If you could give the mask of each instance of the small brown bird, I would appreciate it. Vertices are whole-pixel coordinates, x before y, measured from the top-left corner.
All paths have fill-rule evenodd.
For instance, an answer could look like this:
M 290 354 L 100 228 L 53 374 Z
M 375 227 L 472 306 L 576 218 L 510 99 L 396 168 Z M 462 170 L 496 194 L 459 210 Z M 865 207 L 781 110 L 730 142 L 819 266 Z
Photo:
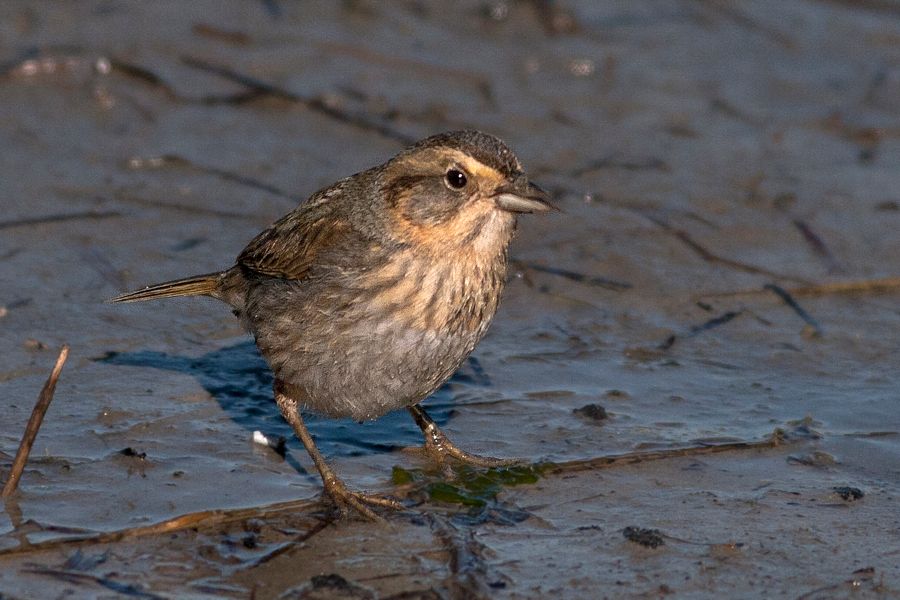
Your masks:
M 320 191 L 254 238 L 228 270 L 158 284 L 113 298 L 114 303 L 203 294 L 227 302 L 249 330 L 275 375 L 274 394 L 278 407 L 308 451 L 322 477 L 325 491 L 343 512 L 351 508 L 370 518 L 377 518 L 368 505 L 401 508 L 394 499 L 350 491 L 324 461 L 302 420 L 300 407 L 329 416 L 373 420 L 395 409 L 407 408 L 424 434 L 426 450 L 440 463 L 450 458 L 480 466 L 496 466 L 511 462 L 469 454 L 453 446 L 419 404 L 447 380 L 467 358 L 486 331 L 496 311 L 507 273 L 507 252 L 519 213 L 545 212 L 551 208 L 544 191 L 529 182 L 513 152 L 500 139 L 478 131 L 456 131 L 430 136 L 401 152 L 386 163 L 344 179 Z

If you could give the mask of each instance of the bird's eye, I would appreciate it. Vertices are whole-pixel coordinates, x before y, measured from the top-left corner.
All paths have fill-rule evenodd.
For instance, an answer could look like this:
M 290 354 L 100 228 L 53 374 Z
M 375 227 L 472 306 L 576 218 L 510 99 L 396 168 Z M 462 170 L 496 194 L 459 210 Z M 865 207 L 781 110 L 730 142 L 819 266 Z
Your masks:
M 465 187 L 467 183 L 467 177 L 462 171 L 455 169 L 451 169 L 447 171 L 445 178 L 447 183 L 451 188 L 459 190 Z

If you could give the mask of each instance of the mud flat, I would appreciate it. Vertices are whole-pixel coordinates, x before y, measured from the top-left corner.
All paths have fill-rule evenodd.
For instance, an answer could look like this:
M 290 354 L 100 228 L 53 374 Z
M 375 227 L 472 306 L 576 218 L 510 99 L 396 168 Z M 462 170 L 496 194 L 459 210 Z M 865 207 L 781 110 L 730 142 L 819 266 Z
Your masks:
M 900 595 L 900 418 L 896 374 L 900 257 L 900 4 L 893 2 L 470 2 L 449 9 L 441 3 L 294 3 L 272 2 L 6 2 L 0 9 L 0 136 L 5 150 L 0 175 L 0 398 L 0 477 L 5 477 L 38 393 L 63 343 L 72 348 L 18 491 L 0 506 L 0 593 L 4 597 L 318 597 L 379 598 L 686 597 L 886 598 Z M 471 451 L 524 458 L 528 467 L 443 477 L 405 448 L 421 441 L 405 413 L 362 425 L 313 418 L 311 429 L 348 484 L 405 498 L 410 508 L 383 524 L 332 523 L 317 500 L 319 477 L 271 403 L 266 367 L 226 309 L 213 301 L 189 300 L 122 308 L 102 301 L 137 285 L 226 266 L 252 235 L 321 186 L 382 161 L 410 140 L 459 126 L 484 128 L 506 139 L 564 212 L 524 222 L 512 252 L 516 267 L 497 321 L 471 361 L 426 404 L 454 440 Z M 250 441 L 255 430 L 287 438 L 285 456 Z

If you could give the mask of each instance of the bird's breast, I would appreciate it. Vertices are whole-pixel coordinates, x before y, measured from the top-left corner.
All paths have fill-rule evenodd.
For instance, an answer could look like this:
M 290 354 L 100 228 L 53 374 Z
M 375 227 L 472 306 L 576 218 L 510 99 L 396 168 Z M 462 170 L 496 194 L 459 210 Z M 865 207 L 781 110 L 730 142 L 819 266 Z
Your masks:
M 497 308 L 505 281 L 507 266 L 505 246 L 501 251 L 487 255 L 471 253 L 448 253 L 442 256 L 426 255 L 409 250 L 402 251 L 378 268 L 368 273 L 369 285 L 360 295 L 363 312 L 379 320 L 385 319 L 413 329 L 430 331 L 442 335 L 474 335 L 476 341 L 488 326 Z

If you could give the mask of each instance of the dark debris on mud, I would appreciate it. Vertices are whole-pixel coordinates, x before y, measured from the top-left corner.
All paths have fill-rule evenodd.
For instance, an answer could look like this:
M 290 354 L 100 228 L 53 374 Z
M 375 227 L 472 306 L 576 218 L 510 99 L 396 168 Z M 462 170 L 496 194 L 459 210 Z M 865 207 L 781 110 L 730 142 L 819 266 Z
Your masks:
M 865 495 L 863 491 L 857 487 L 845 486 L 838 486 L 833 488 L 833 491 L 844 500 L 848 502 L 853 502 L 862 499 Z
M 654 549 L 665 544 L 663 534 L 657 529 L 644 528 L 635 526 L 628 526 L 622 530 L 623 536 L 629 541 L 645 547 Z

